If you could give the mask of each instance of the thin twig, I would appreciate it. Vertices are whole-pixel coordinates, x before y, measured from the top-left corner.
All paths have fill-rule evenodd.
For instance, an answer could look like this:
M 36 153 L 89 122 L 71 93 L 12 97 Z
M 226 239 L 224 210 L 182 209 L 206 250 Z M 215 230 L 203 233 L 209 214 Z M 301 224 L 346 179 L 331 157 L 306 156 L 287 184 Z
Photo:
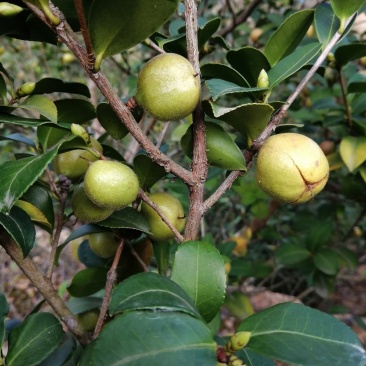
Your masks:
M 164 126 L 162 130 L 156 143 L 156 146 L 159 150 L 161 146 L 165 136 L 168 130 L 170 123 L 171 122 L 166 122 L 164 125 Z
M 98 335 L 103 327 L 105 316 L 106 316 L 110 300 L 112 290 L 117 278 L 117 269 L 120 258 L 123 250 L 124 244 L 124 240 L 125 239 L 121 238 L 112 264 L 107 274 L 107 279 L 106 283 L 104 296 L 99 316 L 94 332 L 93 336 L 94 340 Z
M 127 244 L 131 252 L 131 253 L 137 260 L 141 265 L 143 268 L 145 272 L 149 272 L 149 269 L 145 262 L 142 259 L 138 253 L 128 241 Z
M 338 71 L 338 77 L 339 83 L 341 87 L 342 97 L 345 108 L 348 124 L 350 129 L 352 130 L 353 123 L 352 118 L 350 107 L 347 99 L 346 88 L 344 77 L 343 77 L 341 68 L 339 68 Z
M 144 191 L 140 189 L 139 192 L 139 196 L 141 199 L 143 201 L 148 205 L 155 210 L 162 220 L 170 229 L 174 234 L 176 238 L 179 242 L 183 242 L 184 238 L 174 226 L 166 216 L 160 209 L 158 205 L 151 200 L 145 193 Z

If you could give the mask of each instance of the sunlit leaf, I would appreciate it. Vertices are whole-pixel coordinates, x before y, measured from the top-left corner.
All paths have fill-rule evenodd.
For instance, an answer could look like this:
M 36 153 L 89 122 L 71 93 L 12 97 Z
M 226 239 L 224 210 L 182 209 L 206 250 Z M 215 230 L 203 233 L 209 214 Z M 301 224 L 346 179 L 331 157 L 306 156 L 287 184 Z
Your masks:
M 340 146 L 340 154 L 349 171 L 352 172 L 363 163 L 366 159 L 366 137 L 361 137 L 347 136 L 342 139 Z

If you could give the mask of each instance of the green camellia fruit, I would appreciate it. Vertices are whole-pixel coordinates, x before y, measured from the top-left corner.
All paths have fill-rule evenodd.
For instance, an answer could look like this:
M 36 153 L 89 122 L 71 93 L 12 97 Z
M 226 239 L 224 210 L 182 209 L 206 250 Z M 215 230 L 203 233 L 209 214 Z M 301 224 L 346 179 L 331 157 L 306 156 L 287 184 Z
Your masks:
M 179 200 L 170 194 L 161 192 L 149 194 L 149 197 L 159 208 L 176 229 L 180 232 L 183 230 L 186 221 L 183 207 Z M 151 235 L 149 235 L 152 240 L 159 241 L 168 240 L 174 238 L 174 234 L 168 226 L 163 221 L 154 209 L 144 202 L 141 204 L 141 212 L 147 219 L 150 227 Z
M 183 118 L 192 113 L 199 101 L 200 95 L 200 86 L 195 74 L 193 67 L 187 59 L 179 55 L 171 53 L 167 53 L 156 56 L 144 65 L 139 74 L 137 84 L 137 91 L 135 97 L 139 105 L 143 107 L 150 115 L 161 121 L 178 120 Z
M 75 216 L 79 219 L 87 223 L 98 222 L 103 220 L 110 216 L 114 211 L 112 208 L 103 208 L 96 205 L 89 199 L 85 192 L 83 183 L 75 187 L 71 200 L 71 205 Z
M 89 310 L 82 313 L 77 314 L 76 316 L 78 320 L 83 327 L 86 331 L 93 331 L 97 323 L 99 316 L 99 310 L 95 309 L 91 310 Z
M 98 160 L 90 165 L 85 175 L 84 181 L 85 191 L 88 196 L 97 206 L 119 210 L 131 204 L 137 197 L 139 189 L 139 184 L 138 177 L 131 168 L 117 161 Z
M 64 175 L 69 179 L 73 181 L 76 181 L 85 174 L 91 162 L 95 162 L 98 158 L 88 151 L 81 149 L 75 149 L 61 153 L 56 156 L 53 161 L 53 166 L 56 173 Z M 101 144 L 95 139 L 91 137 L 91 142 L 93 147 L 102 154 L 103 150 Z
M 119 245 L 119 241 L 112 232 L 103 232 L 99 233 L 89 234 L 89 245 L 91 250 L 98 256 L 102 258 L 109 258 L 115 255 Z
M 312 198 L 323 189 L 327 181 L 329 174 L 329 165 L 326 157 L 318 144 L 306 136 L 294 133 L 284 133 L 269 137 L 264 143 L 259 151 L 256 163 L 256 179 L 260 188 L 266 193 L 281 202 L 292 203 L 296 204 L 306 202 Z

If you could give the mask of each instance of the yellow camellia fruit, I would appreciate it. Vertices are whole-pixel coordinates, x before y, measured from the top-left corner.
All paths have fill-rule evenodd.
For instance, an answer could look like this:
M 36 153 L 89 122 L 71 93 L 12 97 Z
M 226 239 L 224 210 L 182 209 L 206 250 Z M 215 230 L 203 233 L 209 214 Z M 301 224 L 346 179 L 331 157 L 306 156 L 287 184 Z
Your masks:
M 98 160 L 90 165 L 84 177 L 84 185 L 86 193 L 91 200 L 98 206 L 118 210 L 127 206 L 135 200 L 138 194 L 139 188 L 139 183 L 138 178 L 132 169 L 118 161 Z
M 200 86 L 193 67 L 187 59 L 177 54 L 171 53 L 167 53 L 156 56 L 144 65 L 139 74 L 137 84 L 137 91 L 135 96 L 137 103 L 147 111 L 152 116 L 161 121 L 179 120 L 187 116 L 192 113 L 199 101 L 200 95 Z
M 91 250 L 98 256 L 102 258 L 109 258 L 115 255 L 119 245 L 119 241 L 112 232 L 103 232 L 97 233 L 89 234 L 89 245 Z
M 62 174 L 72 181 L 76 181 L 85 174 L 91 162 L 95 162 L 98 158 L 87 150 L 79 149 L 75 149 L 61 153 L 56 156 L 53 161 L 53 166 L 55 171 L 58 175 Z M 91 137 L 91 142 L 93 147 L 102 154 L 103 150 L 101 144 L 95 139 Z
M 89 199 L 85 192 L 83 183 L 75 187 L 71 200 L 71 205 L 75 216 L 79 219 L 87 223 L 96 222 L 102 221 L 111 215 L 115 211 L 111 208 L 103 208 L 96 205 Z
M 317 143 L 311 139 L 303 135 L 295 133 L 284 133 L 269 137 L 264 143 L 259 151 L 256 163 L 256 179 L 259 186 L 263 191 L 277 200 L 283 202 L 296 204 L 306 202 L 312 198 L 323 189 L 327 181 L 329 174 L 329 165 L 326 157 Z
M 170 194 L 162 192 L 157 192 L 149 195 L 149 198 L 153 201 L 172 224 L 180 233 L 183 229 L 186 221 L 183 206 L 179 200 Z M 144 201 L 141 206 L 141 212 L 147 219 L 150 227 L 151 235 L 149 235 L 152 240 L 159 241 L 168 240 L 174 238 L 174 234 L 153 208 L 146 203 Z

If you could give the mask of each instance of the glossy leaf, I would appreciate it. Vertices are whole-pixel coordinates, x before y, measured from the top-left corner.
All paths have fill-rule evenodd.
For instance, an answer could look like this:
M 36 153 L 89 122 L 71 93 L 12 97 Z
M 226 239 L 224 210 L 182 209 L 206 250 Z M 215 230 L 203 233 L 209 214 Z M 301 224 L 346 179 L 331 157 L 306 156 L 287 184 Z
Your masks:
M 28 255 L 30 251 L 33 247 L 35 242 L 35 234 L 36 236 L 34 225 L 29 217 L 23 210 L 18 207 L 14 206 L 8 214 L 0 213 L 0 224 L 8 233 L 12 238 L 19 246 L 23 252 L 24 258 Z
M 105 267 L 109 260 L 108 259 L 104 259 L 98 256 L 91 250 L 90 245 L 88 240 L 84 240 L 78 247 L 77 254 L 78 260 L 88 268 L 95 267 Z M 59 252 L 56 253 L 59 254 Z M 58 260 L 58 255 L 57 258 Z
M 106 282 L 107 276 L 107 269 L 98 267 L 99 268 L 87 268 L 80 271 L 74 276 L 70 285 L 67 289 L 70 294 L 75 297 L 84 297 L 92 295 L 104 287 Z
M 43 125 L 49 125 L 53 126 L 56 125 L 52 122 L 38 119 L 27 118 L 10 114 L 8 113 L 4 113 L 0 111 L 0 123 L 11 124 L 17 125 L 25 127 L 35 127 Z M 60 128 L 69 129 L 68 125 L 58 123 L 58 127 Z
M 94 297 L 90 296 L 88 297 L 74 298 L 67 302 L 67 307 L 71 310 L 73 314 L 79 314 L 89 310 L 98 309 L 101 307 L 103 299 L 100 297 Z
M 3 343 L 5 339 L 6 329 L 5 324 L 5 320 L 8 314 L 9 310 L 9 306 L 3 293 L 1 291 L 0 294 L 0 348 L 2 348 Z
M 113 364 L 119 364 L 129 366 L 142 366 L 147 364 L 151 366 L 173 365 L 208 366 L 216 365 L 216 347 L 211 331 L 203 321 L 184 313 L 157 311 L 153 312 L 143 311 L 131 311 L 118 316 L 104 326 L 97 339 L 86 348 L 86 352 L 81 361 L 80 366 L 109 366 Z
M 240 73 L 234 69 L 228 66 L 223 64 L 213 63 L 210 63 L 202 65 L 201 70 L 201 76 L 203 80 L 218 79 L 223 80 L 237 85 L 243 87 L 249 87 L 248 83 Z
M 315 8 L 314 24 L 318 39 L 321 44 L 323 49 L 327 46 L 331 39 L 338 30 L 340 26 L 340 21 L 335 15 L 329 3 L 321 3 Z
M 346 0 L 348 1 L 340 0 L 330 0 L 330 3 L 332 7 L 334 12 L 340 20 L 341 24 L 339 29 L 339 33 L 343 33 L 345 26 L 345 21 L 361 8 L 365 3 L 365 0 Z
M 64 82 L 63 80 L 55 78 L 43 78 L 35 83 L 35 90 L 30 94 L 42 94 L 58 92 L 61 93 L 77 94 L 82 95 L 90 99 L 90 92 L 87 86 L 84 84 L 76 82 Z
M 10 366 L 30 366 L 37 365 L 56 349 L 64 334 L 62 327 L 58 319 L 50 313 L 36 313 L 31 315 L 19 326 L 13 329 L 9 335 L 9 350 L 6 359 L 6 364 Z
M 23 102 L 18 105 L 18 108 L 29 110 L 34 112 L 38 112 L 39 114 L 44 116 L 52 122 L 57 122 L 57 109 L 53 101 L 47 97 L 42 95 L 32 95 L 24 100 Z
M 205 122 L 206 130 L 206 151 L 209 164 L 227 170 L 246 170 L 246 163 L 242 152 L 232 139 L 220 125 L 209 122 Z M 193 154 L 193 144 L 194 144 L 192 132 L 192 127 L 188 127 L 186 134 L 181 138 L 181 148 L 188 157 L 192 158 Z
M 275 252 L 275 257 L 277 262 L 285 266 L 293 266 L 302 261 L 310 257 L 311 253 L 307 249 L 302 246 L 294 244 L 289 243 L 281 244 Z
M 150 272 L 144 272 L 130 277 L 115 287 L 113 291 L 109 308 L 110 314 L 114 315 L 125 311 L 138 310 L 160 310 L 176 312 L 184 312 L 200 319 L 201 317 L 192 300 L 183 289 L 174 282 L 166 277 Z
M 284 303 L 269 308 L 251 316 L 243 321 L 238 328 L 238 331 L 251 331 L 251 337 L 246 349 L 272 359 L 280 360 L 294 365 L 311 366 L 317 365 L 328 366 L 341 366 L 345 365 L 362 366 L 366 359 L 366 354 L 356 335 L 348 326 L 331 316 L 306 306 L 292 303 Z
M 135 172 L 139 179 L 139 183 L 141 188 L 145 190 L 150 188 L 158 181 L 162 178 L 166 176 L 168 173 L 164 168 L 153 161 L 146 155 L 140 154 L 135 157 L 133 164 L 134 168 L 134 172 Z
M 37 207 L 30 203 L 26 201 L 21 200 L 17 200 L 14 205 L 20 208 L 25 212 L 26 212 L 33 222 L 37 223 L 38 224 L 50 233 L 52 233 L 52 225 L 47 219 L 47 218 Z
M 102 103 L 97 106 L 96 113 L 99 121 L 102 126 L 110 135 L 114 140 L 119 140 L 126 136 L 129 132 L 108 103 Z
M 190 241 L 181 244 L 175 254 L 171 275 L 171 279 L 181 286 L 193 300 L 201 315 L 207 322 L 211 321 L 219 310 L 224 300 L 226 284 L 226 278 L 223 258 L 218 251 L 212 244 L 201 241 Z
M 1 173 L 0 177 L 0 212 L 8 212 L 13 205 L 36 180 L 40 176 L 57 153 L 57 148 L 42 155 L 29 157 L 19 160 L 6 162 L 0 166 Z
M 90 35 L 96 58 L 95 69 L 98 70 L 103 59 L 109 56 L 119 53 L 136 45 L 147 38 L 162 25 L 168 20 L 177 8 L 177 0 L 128 0 L 120 2 L 101 0 L 95 0 L 90 10 L 88 24 Z
M 240 73 L 245 79 L 251 87 L 256 87 L 259 74 L 261 71 L 263 69 L 268 72 L 270 68 L 270 64 L 266 57 L 262 52 L 255 48 L 251 47 L 244 47 L 237 50 L 231 50 L 228 52 L 226 57 L 230 65 Z
M 245 348 L 236 353 L 236 354 L 240 359 L 244 361 L 246 366 L 276 366 L 276 364 L 270 359 L 262 356 L 250 351 Z
M 317 251 L 313 258 L 314 263 L 317 268 L 318 269 L 322 272 L 328 275 L 336 275 L 339 269 L 339 258 L 337 254 L 330 248 L 322 248 L 318 251 Z
M 271 89 L 276 85 L 289 77 L 299 70 L 307 64 L 320 52 L 321 46 L 319 43 L 314 42 L 305 46 L 299 47 L 292 53 L 283 59 L 275 65 L 272 69 L 268 71 L 268 76 Z
M 258 136 L 267 125 L 274 110 L 274 108 L 267 104 L 259 103 L 245 104 L 230 108 L 220 106 L 211 102 L 205 101 L 207 102 L 203 102 L 205 113 L 212 117 L 219 119 L 229 124 L 246 137 L 248 146 L 250 146 L 253 140 L 258 137 Z
M 282 59 L 293 52 L 301 41 L 305 35 L 314 18 L 314 10 L 310 9 L 306 9 L 297 12 L 289 16 L 272 35 L 266 44 L 264 49 L 264 53 L 272 67 Z
M 333 223 L 330 221 L 324 221 L 322 222 L 317 222 L 313 224 L 307 232 L 305 239 L 306 246 L 312 253 L 322 246 L 326 245 L 330 240 L 332 236 L 334 229 Z
M 366 56 L 366 45 L 363 43 L 350 43 L 352 44 L 343 45 L 338 47 L 334 53 L 334 56 L 336 60 L 338 65 L 343 66 L 347 64 L 350 61 Z
M 96 114 L 94 106 L 88 101 L 81 99 L 77 99 L 61 99 L 54 102 L 56 106 L 58 111 L 58 125 L 60 125 L 60 122 L 81 124 L 91 120 L 95 118 Z
M 366 159 L 366 137 L 359 137 L 347 136 L 342 139 L 340 146 L 340 154 L 349 171 L 352 172 L 362 164 Z

